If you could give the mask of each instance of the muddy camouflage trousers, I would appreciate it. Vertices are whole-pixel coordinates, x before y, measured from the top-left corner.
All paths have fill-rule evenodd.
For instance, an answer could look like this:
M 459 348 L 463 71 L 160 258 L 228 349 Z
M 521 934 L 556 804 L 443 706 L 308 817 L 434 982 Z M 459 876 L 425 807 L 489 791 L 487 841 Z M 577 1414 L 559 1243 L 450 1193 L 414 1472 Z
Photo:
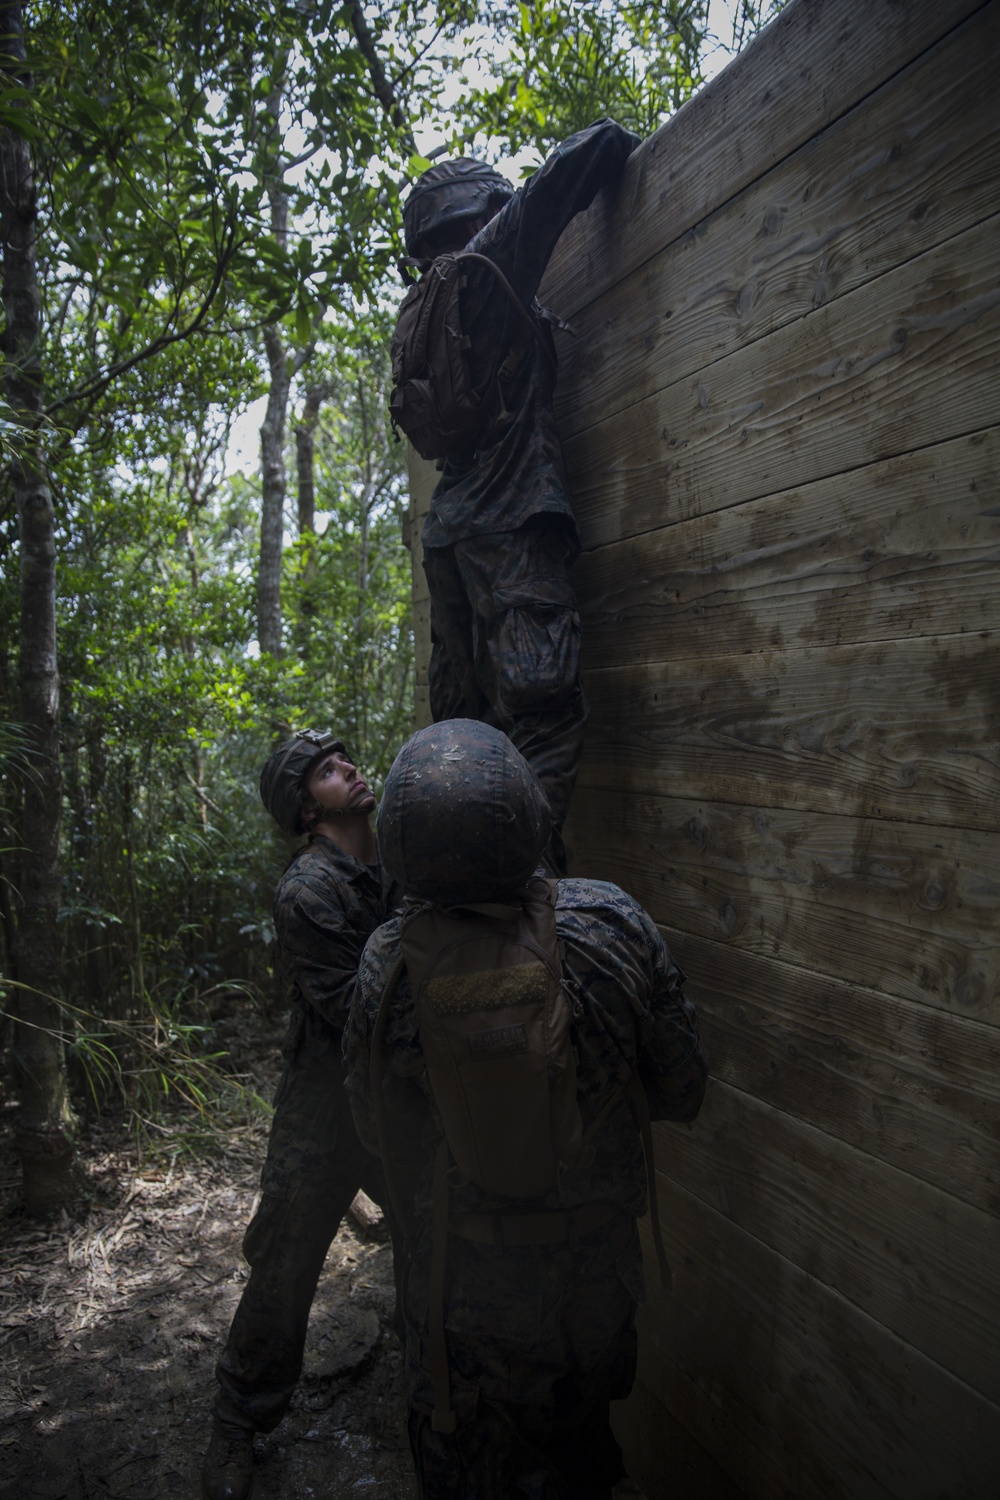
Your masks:
M 409 1431 L 422 1500 L 605 1500 L 625 1472 L 620 1449 L 609 1424 L 609 1403 L 630 1394 L 636 1367 L 635 1307 L 642 1298 L 642 1257 L 634 1220 L 622 1213 L 618 1223 L 583 1236 L 574 1244 L 511 1248 L 449 1239 L 446 1338 L 456 1429 L 451 1435 L 433 1431 L 429 1407 L 432 1400 L 427 1340 L 408 1323 L 408 1358 L 411 1392 Z
M 424 565 L 431 597 L 432 650 L 429 674 L 430 702 L 434 722 L 461 716 L 487 722 L 504 731 L 532 767 L 548 798 L 557 831 L 564 823 L 582 752 L 587 706 L 579 681 L 580 623 L 568 574 L 572 536 L 561 517 L 542 515 L 510 533 L 474 536 L 448 547 L 425 548 Z
M 286 1066 L 278 1086 L 265 1164 L 262 1172 L 260 1204 L 246 1231 L 242 1249 L 251 1271 L 216 1372 L 220 1387 L 215 1414 L 228 1423 L 269 1432 L 285 1413 L 301 1371 L 309 1313 L 327 1251 L 358 1188 L 362 1188 L 378 1203 L 385 1198 L 378 1162 L 359 1144 L 342 1079 L 340 1043 L 334 1038 L 318 1053 L 306 1047 Z

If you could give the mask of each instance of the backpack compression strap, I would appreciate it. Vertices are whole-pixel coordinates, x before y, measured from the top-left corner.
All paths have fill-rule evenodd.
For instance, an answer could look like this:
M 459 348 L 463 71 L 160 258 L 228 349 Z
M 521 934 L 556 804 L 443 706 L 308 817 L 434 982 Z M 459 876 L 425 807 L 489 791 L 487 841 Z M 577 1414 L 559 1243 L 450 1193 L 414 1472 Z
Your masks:
M 474 260 L 487 266 L 502 288 L 520 320 L 524 329 L 530 332 L 530 338 L 536 339 L 554 378 L 558 375 L 557 365 L 534 320 L 509 281 L 498 265 L 487 256 L 475 251 L 452 252 L 454 260 Z M 431 262 L 408 257 L 404 263 L 426 268 Z M 511 357 L 510 352 L 500 373 L 508 378 L 513 371 L 507 367 Z M 518 344 L 519 352 L 516 361 L 518 365 L 530 339 Z
M 449 1195 L 448 1181 L 449 1155 L 446 1139 L 442 1139 L 435 1160 L 432 1195 L 432 1254 L 430 1274 L 428 1320 L 430 1363 L 434 1394 L 432 1430 L 447 1433 L 455 1432 L 456 1418 L 451 1406 L 450 1385 L 444 1327 L 445 1281 Z M 372 1040 L 370 1067 L 370 1083 L 378 1146 L 384 1179 L 392 1212 L 403 1233 L 407 1234 L 407 1224 L 394 1178 L 382 1084 L 384 1039 L 390 1003 L 395 995 L 406 966 L 402 953 L 394 965 L 381 995 Z
M 451 1405 L 450 1380 L 445 1332 L 445 1286 L 449 1209 L 449 1187 L 448 1176 L 450 1159 L 447 1139 L 442 1139 L 435 1158 L 432 1197 L 432 1251 L 429 1284 L 428 1326 L 430 1363 L 434 1397 L 431 1425 L 434 1432 L 455 1433 L 456 1417 Z
M 460 252 L 460 257 L 478 261 L 488 266 L 506 294 L 521 322 L 523 327 L 537 342 L 554 378 L 558 376 L 558 368 L 549 348 L 535 322 L 501 269 L 488 257 L 472 251 Z M 511 356 L 509 354 L 500 373 L 508 378 L 512 372 L 508 365 Z M 523 351 L 517 357 L 518 366 L 523 355 Z
M 401 1203 L 392 1171 L 384 1097 L 382 1089 L 384 1038 L 390 1002 L 395 995 L 406 966 L 401 955 L 394 964 L 381 996 L 372 1039 L 370 1063 L 370 1087 L 376 1130 L 376 1134 L 383 1175 L 392 1212 L 402 1232 L 407 1233 L 407 1222 L 401 1210 Z
M 637 1070 L 630 1074 L 627 1086 L 631 1105 L 641 1136 L 646 1168 L 650 1223 L 654 1245 L 659 1267 L 661 1286 L 666 1291 L 673 1291 L 672 1273 L 667 1258 L 660 1228 L 651 1124 L 647 1098 Z

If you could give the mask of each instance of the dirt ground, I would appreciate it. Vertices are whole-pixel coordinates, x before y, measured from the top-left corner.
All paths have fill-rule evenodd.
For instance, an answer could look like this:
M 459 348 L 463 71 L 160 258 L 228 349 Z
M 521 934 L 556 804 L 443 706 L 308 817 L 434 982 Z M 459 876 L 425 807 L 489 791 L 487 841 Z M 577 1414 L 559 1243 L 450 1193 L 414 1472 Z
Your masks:
M 106 1119 L 91 1128 L 84 1139 L 97 1199 L 85 1218 L 40 1228 L 18 1215 L 14 1182 L 0 1188 L 0 1500 L 148 1500 L 199 1496 L 198 1473 L 210 1426 L 214 1367 L 247 1274 L 239 1243 L 253 1208 L 266 1137 L 266 1121 L 234 1131 L 222 1156 L 163 1156 L 141 1162 L 122 1125 Z M 368 1493 L 385 1500 L 415 1500 L 405 1432 L 399 1349 L 391 1330 L 392 1286 L 390 1247 L 346 1222 L 330 1250 L 311 1317 L 304 1372 L 289 1413 L 273 1433 L 257 1439 L 256 1500 L 324 1500 Z M 262 1090 L 273 1086 L 281 1027 L 257 1038 Z

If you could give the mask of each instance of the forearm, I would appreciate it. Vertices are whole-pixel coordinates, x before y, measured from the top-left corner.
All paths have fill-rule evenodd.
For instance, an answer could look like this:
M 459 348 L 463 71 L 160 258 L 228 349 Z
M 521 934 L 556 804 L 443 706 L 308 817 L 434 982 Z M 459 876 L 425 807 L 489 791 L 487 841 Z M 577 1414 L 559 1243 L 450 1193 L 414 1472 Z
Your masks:
M 563 141 L 522 189 L 474 240 L 470 247 L 489 256 L 504 271 L 523 303 L 534 297 L 554 247 L 571 219 L 590 205 L 600 189 L 619 180 L 626 161 L 639 140 L 612 121 L 602 120 Z
M 686 1122 L 696 1118 L 703 1101 L 707 1083 L 707 1064 L 702 1047 L 693 1006 L 683 991 L 684 975 L 650 922 L 655 955 L 652 1003 L 650 1007 L 650 1028 L 639 1055 L 639 1071 L 646 1093 L 652 1118 Z
M 346 1087 L 359 1141 L 370 1152 L 378 1156 L 378 1137 L 371 1091 L 371 1028 L 368 1015 L 362 999 L 356 996 L 350 1009 L 343 1037 L 343 1061 Z
M 689 1122 L 697 1116 L 703 1102 L 707 1084 L 707 1064 L 699 1042 L 696 1037 L 689 1053 L 679 1061 L 675 1059 L 668 1070 L 659 1070 L 648 1057 L 640 1061 L 639 1073 L 646 1093 L 651 1119 Z

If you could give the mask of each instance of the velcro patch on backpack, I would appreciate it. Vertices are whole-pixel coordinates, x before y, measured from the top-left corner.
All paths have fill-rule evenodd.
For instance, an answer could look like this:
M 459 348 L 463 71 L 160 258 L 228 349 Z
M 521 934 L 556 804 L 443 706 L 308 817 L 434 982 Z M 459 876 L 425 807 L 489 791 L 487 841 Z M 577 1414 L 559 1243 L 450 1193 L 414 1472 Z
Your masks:
M 454 1161 L 461 1174 L 490 1193 L 531 1200 L 558 1186 L 562 1168 L 577 1161 L 582 1138 L 569 1005 L 562 986 L 552 890 L 546 881 L 530 881 L 520 905 L 511 907 L 421 908 L 403 922 L 402 951 L 413 991 L 427 1075 Z
M 441 975 L 428 979 L 425 989 L 427 999 L 438 1014 L 462 1014 L 520 1004 L 535 1004 L 544 1002 L 548 991 L 549 973 L 544 963 L 538 962 L 503 970 L 490 970 L 469 974 Z
M 527 1028 L 522 1024 L 514 1024 L 490 1030 L 470 1033 L 467 1038 L 470 1052 L 479 1057 L 492 1057 L 507 1056 L 527 1051 L 529 1046 Z

